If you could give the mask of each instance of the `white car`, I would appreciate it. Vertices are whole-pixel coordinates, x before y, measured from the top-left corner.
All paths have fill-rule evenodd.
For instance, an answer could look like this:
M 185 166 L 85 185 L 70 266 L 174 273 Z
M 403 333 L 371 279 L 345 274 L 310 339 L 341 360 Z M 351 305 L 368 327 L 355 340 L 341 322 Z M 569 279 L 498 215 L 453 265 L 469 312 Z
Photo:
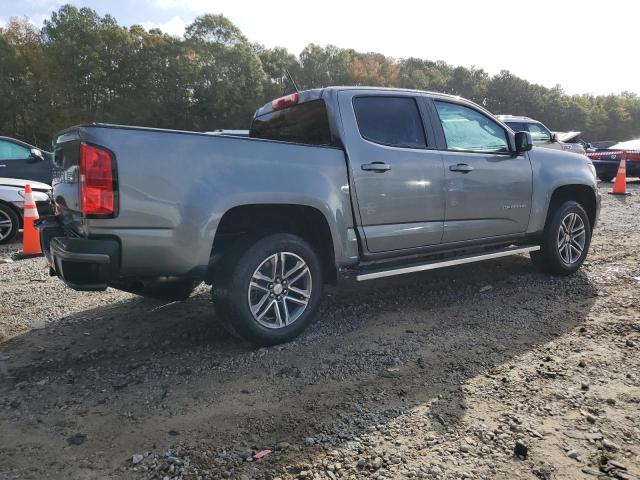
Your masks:
M 514 132 L 523 131 L 528 131 L 531 135 L 534 145 L 546 148 L 568 151 L 581 154 L 585 154 L 585 148 L 579 143 L 567 143 L 581 132 L 563 132 L 562 135 L 552 132 L 543 124 L 536 120 L 524 116 L 502 115 L 497 115 L 497 118 L 511 128 Z
M 631 140 L 622 142 L 615 144 L 608 148 L 611 150 L 640 150 L 640 139 L 633 139 L 635 140 Z
M 33 191 L 34 200 L 41 215 L 52 213 L 52 208 L 51 195 L 52 187 L 46 184 L 30 180 L 24 180 L 0 177 L 0 244 L 8 243 L 14 239 L 22 225 L 22 219 L 24 203 L 23 195 L 26 183 L 30 185 Z

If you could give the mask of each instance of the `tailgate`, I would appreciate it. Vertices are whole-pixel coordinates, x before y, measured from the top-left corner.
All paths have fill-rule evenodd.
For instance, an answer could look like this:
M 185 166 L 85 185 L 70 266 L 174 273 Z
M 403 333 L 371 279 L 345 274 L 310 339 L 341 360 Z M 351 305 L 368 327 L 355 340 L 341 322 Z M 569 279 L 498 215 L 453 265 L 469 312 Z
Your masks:
M 79 159 L 81 139 L 78 129 L 72 129 L 59 134 L 54 140 L 54 175 L 52 184 L 53 190 L 53 200 L 64 228 L 78 233 L 84 230 L 83 226 L 84 220 L 81 213 L 80 200 L 80 182 Z

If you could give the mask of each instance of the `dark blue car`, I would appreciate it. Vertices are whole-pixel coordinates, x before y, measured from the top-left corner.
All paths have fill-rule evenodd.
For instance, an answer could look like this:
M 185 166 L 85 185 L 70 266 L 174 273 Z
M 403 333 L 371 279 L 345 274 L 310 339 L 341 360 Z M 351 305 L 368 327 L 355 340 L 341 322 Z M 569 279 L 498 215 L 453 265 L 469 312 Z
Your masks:
M 640 177 L 640 149 L 634 149 L 635 142 L 624 142 L 613 145 L 607 149 L 600 149 L 586 153 L 593 162 L 598 178 L 603 181 L 610 181 L 616 176 L 623 152 L 624 150 L 626 157 L 626 175 L 633 177 Z
M 52 181 L 52 170 L 51 153 L 42 150 L 19 140 L 7 137 L 0 136 L 0 177 L 38 181 L 46 184 L 51 185 Z

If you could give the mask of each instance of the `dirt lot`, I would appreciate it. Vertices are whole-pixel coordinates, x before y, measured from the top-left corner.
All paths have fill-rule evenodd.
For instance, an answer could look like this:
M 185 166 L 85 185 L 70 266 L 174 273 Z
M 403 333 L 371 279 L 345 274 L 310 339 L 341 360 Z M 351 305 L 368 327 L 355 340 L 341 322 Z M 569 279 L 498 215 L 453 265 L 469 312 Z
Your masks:
M 516 479 L 640 478 L 640 182 L 628 184 L 633 197 L 603 196 L 603 208 L 587 265 L 571 278 L 554 278 L 536 272 L 525 256 L 328 289 L 315 324 L 297 342 L 258 351 L 224 333 L 216 322 L 207 290 L 202 287 L 186 302 L 164 304 L 112 290 L 100 293 L 76 293 L 49 276 L 42 258 L 0 264 L 0 479 L 207 478 L 435 478 Z M 0 259 L 10 257 L 19 244 L 0 249 Z M 257 461 L 252 455 L 266 448 L 273 452 Z M 513 455 L 517 441 L 521 457 Z

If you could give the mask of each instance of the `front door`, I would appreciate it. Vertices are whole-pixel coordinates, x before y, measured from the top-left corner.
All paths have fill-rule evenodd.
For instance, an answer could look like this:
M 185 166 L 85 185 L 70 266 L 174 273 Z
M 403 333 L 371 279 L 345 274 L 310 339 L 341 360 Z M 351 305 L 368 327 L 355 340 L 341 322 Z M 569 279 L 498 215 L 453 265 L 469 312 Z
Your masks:
M 446 204 L 443 243 L 449 243 L 523 233 L 527 230 L 531 209 L 532 185 L 532 168 L 527 154 L 514 156 L 510 151 L 507 131 L 496 121 L 484 113 L 469 106 L 453 102 L 434 101 L 446 147 L 442 152 L 446 179 Z
M 442 238 L 445 200 L 443 162 L 440 153 L 434 149 L 432 128 L 424 121 L 426 117 L 422 97 L 409 92 L 395 92 L 381 95 L 379 91 L 369 93 L 365 90 L 349 90 L 340 92 L 338 97 L 346 148 L 351 169 L 351 175 L 359 219 L 359 231 L 365 238 L 368 251 L 373 253 L 407 249 L 439 244 Z

